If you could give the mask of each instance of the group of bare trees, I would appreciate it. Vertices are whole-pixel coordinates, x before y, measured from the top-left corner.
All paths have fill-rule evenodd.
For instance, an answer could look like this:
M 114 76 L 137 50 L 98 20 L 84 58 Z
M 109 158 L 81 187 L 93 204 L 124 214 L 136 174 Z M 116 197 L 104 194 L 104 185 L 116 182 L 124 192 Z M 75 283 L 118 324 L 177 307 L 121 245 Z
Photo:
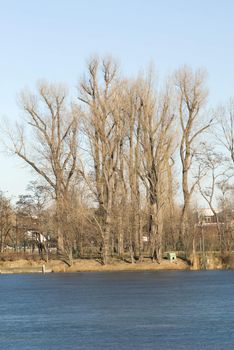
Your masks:
M 137 260 L 142 261 L 146 253 L 154 260 L 160 262 L 163 252 L 168 249 L 182 250 L 187 253 L 196 247 L 196 239 L 197 231 L 192 204 L 193 193 L 199 192 L 212 210 L 218 225 L 219 219 L 213 201 L 217 199 L 216 190 L 221 194 L 223 183 L 231 191 L 231 163 L 233 159 L 234 122 L 233 103 L 229 105 L 229 110 L 222 108 L 212 112 L 205 109 L 207 97 L 205 74 L 202 70 L 195 71 L 185 66 L 176 71 L 163 86 L 159 84 L 152 72 L 130 79 L 122 76 L 114 60 L 93 58 L 88 62 L 87 69 L 77 88 L 77 98 L 70 100 L 65 86 L 43 82 L 38 84 L 36 93 L 26 92 L 21 93 L 20 104 L 25 114 L 25 123 L 23 127 L 18 125 L 14 133 L 8 131 L 11 151 L 29 165 L 39 177 L 50 199 L 46 208 L 54 213 L 53 233 L 57 238 L 58 253 L 70 263 L 77 252 L 82 253 L 89 246 L 91 251 L 100 254 L 104 264 L 108 263 L 110 256 L 115 255 L 122 259 L 130 257 L 132 262 Z M 218 143 L 222 143 L 228 152 L 227 157 L 218 155 L 213 150 Z M 208 152 L 208 138 L 213 142 Z M 213 174 L 220 167 L 219 177 Z M 228 155 L 231 161 L 227 161 Z

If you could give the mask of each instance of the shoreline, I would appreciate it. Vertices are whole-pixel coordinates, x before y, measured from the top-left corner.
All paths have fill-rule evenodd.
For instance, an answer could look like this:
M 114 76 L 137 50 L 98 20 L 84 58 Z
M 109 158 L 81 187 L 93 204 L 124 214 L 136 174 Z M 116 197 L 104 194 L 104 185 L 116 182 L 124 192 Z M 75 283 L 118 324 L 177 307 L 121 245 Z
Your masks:
M 234 264 L 224 264 L 218 259 L 209 260 L 209 264 L 207 264 L 205 269 L 195 258 L 192 265 L 186 261 L 179 258 L 175 261 L 171 261 L 164 259 L 159 263 L 155 262 L 153 263 L 149 258 L 145 258 L 143 262 L 137 262 L 133 264 L 130 262 L 123 261 L 116 259 L 112 259 L 108 265 L 102 265 L 99 261 L 92 259 L 75 259 L 72 266 L 69 267 L 66 263 L 58 259 L 50 260 L 46 262 L 43 260 L 33 260 L 21 259 L 0 261 L 0 274 L 16 274 L 39 273 L 62 273 L 85 272 L 102 272 L 141 271 L 184 270 L 194 271 L 205 270 L 225 270 L 234 268 Z
M 148 271 L 171 270 L 191 270 L 191 266 L 186 262 L 180 259 L 175 262 L 171 262 L 167 260 L 162 260 L 160 264 L 156 262 L 154 263 L 147 261 L 132 264 L 127 262 L 117 261 L 113 261 L 107 265 L 103 265 L 99 262 L 95 260 L 81 259 L 76 259 L 71 267 L 59 260 L 52 260 L 47 263 L 42 260 L 37 261 L 20 259 L 21 260 L 9 261 L 0 261 L 0 274 L 15 274 L 38 273 L 61 273 L 84 272 L 103 272 L 107 271 L 111 272 L 126 271 Z

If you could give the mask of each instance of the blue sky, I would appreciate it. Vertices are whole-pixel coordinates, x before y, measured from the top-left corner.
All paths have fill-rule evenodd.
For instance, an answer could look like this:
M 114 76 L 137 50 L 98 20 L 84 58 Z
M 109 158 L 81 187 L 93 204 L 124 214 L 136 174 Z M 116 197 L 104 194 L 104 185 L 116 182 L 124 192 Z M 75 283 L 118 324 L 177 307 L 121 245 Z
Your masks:
M 234 95 L 234 1 L 230 0 L 140 0 L 84 0 L 39 0 L 35 1 L 25 0 L 0 0 L 0 116 L 14 121 L 20 114 L 16 101 L 17 92 L 26 87 L 33 87 L 36 81 L 43 78 L 53 81 L 63 81 L 74 91 L 78 80 L 84 69 L 86 60 L 93 54 L 105 55 L 110 54 L 120 62 L 123 72 L 132 75 L 145 68 L 148 64 L 153 62 L 161 78 L 171 72 L 179 66 L 185 63 L 193 67 L 205 67 L 208 72 L 208 83 L 210 94 L 210 103 L 216 105 Z M 4 153 L 0 153 L 0 189 L 12 196 L 18 195 L 23 192 L 32 175 L 29 169 L 24 167 L 22 163 L 15 159 L 6 157 Z

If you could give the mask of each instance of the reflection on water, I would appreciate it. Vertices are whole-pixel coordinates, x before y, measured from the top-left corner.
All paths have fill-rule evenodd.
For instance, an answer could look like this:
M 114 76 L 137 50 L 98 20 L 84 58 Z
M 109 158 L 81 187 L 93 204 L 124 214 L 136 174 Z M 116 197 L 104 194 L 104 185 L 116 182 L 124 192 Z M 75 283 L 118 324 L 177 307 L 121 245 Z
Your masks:
M 184 349 L 188 350 L 209 349 L 234 349 L 234 271 L 202 271 L 198 272 L 182 271 L 160 271 L 156 272 L 120 272 L 61 274 L 35 275 L 0 275 L 0 348 L 12 350 L 57 350 L 62 349 L 66 350 L 75 349 L 83 350 L 104 349 L 125 350 L 134 349 L 149 350 L 156 349 Z

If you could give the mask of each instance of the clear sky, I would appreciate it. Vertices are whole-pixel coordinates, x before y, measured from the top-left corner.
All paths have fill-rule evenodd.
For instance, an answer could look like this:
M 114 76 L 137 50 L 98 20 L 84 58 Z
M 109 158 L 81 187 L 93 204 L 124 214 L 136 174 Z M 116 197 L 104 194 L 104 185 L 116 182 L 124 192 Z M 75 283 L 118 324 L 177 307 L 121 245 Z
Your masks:
M 208 82 L 210 93 L 210 102 L 215 105 L 234 95 L 234 0 L 94 0 L 7 0 L 0 0 L 0 118 L 8 117 L 13 122 L 20 114 L 16 101 L 17 94 L 23 87 L 33 87 L 36 81 L 43 78 L 53 81 L 63 81 L 73 90 L 84 69 L 86 59 L 93 54 L 105 55 L 110 54 L 118 59 L 124 72 L 128 74 L 134 74 L 153 62 L 161 77 L 172 71 L 180 65 L 185 63 L 195 68 L 201 66 L 206 68 L 209 75 Z M 0 189 L 13 196 L 23 193 L 26 186 L 32 177 L 32 173 L 14 158 L 8 158 L 0 152 Z

